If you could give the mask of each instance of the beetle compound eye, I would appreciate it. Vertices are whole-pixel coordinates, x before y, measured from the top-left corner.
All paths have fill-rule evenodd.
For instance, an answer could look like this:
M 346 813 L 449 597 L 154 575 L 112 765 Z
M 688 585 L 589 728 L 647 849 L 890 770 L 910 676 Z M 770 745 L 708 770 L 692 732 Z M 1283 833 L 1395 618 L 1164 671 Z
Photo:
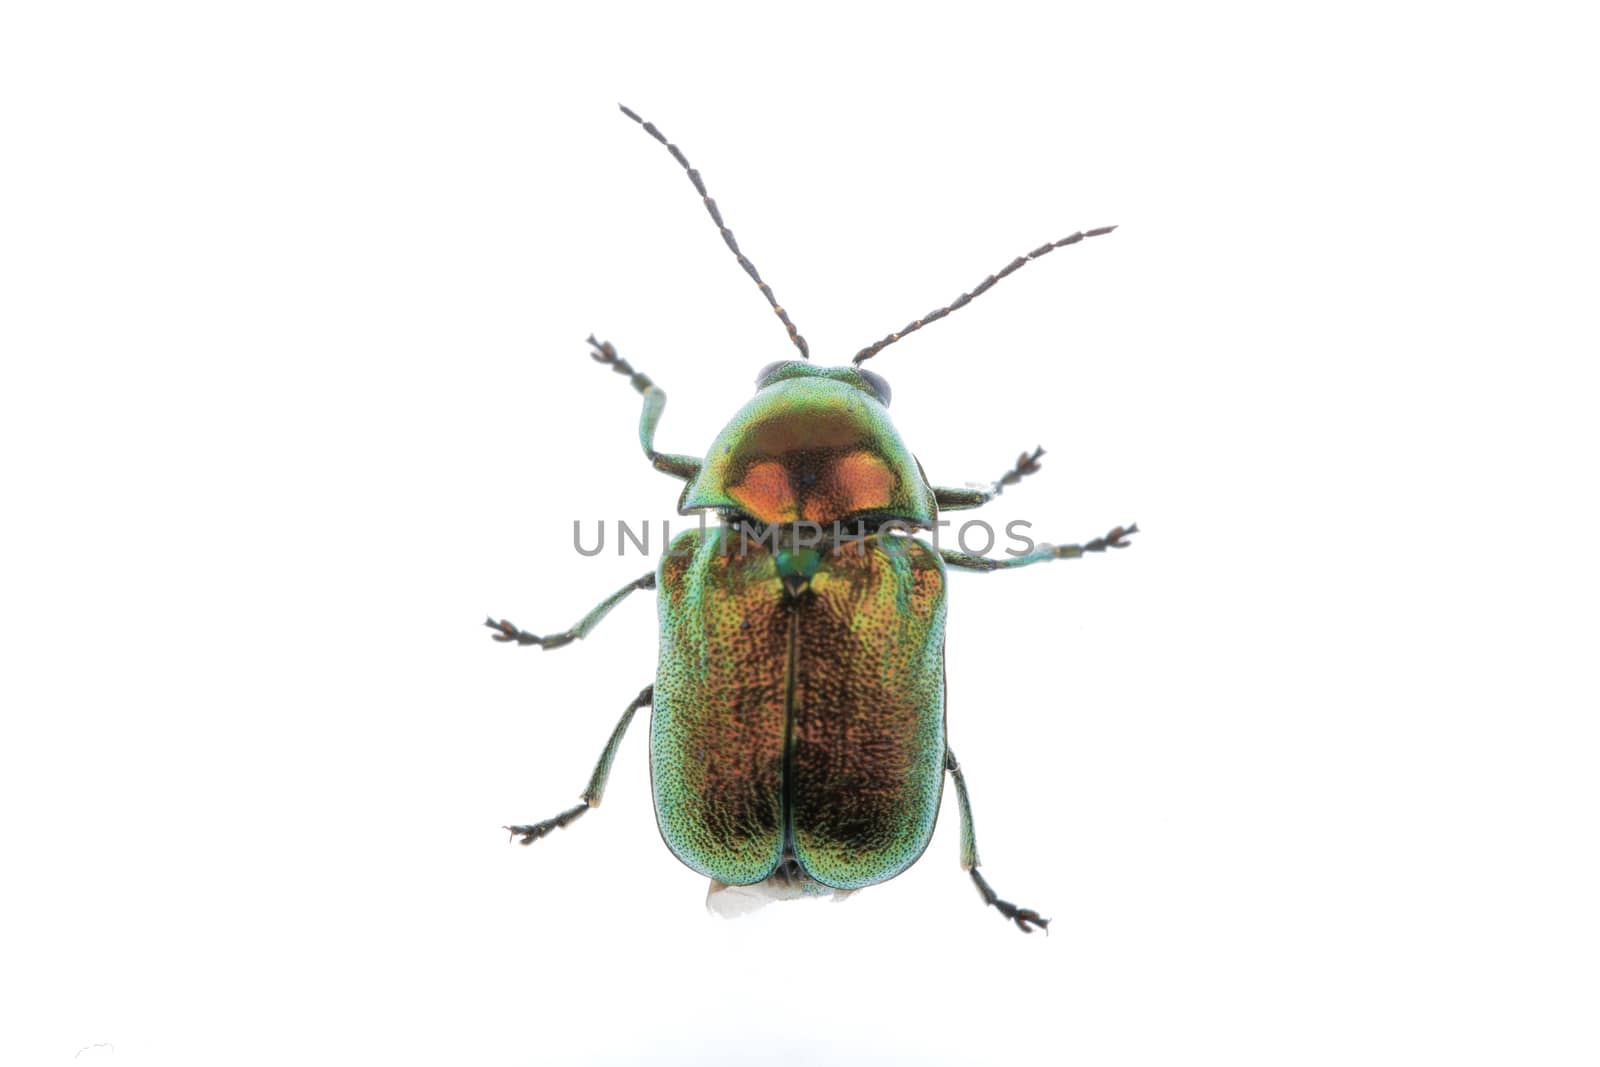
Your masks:
M 886 407 L 890 406 L 891 394 L 891 388 L 885 379 L 873 372 L 861 369 L 857 371 L 877 395 L 882 404 Z
M 767 383 L 768 378 L 776 371 L 790 361 L 775 361 L 765 366 L 758 374 L 756 378 L 755 383 L 758 389 L 764 387 Z

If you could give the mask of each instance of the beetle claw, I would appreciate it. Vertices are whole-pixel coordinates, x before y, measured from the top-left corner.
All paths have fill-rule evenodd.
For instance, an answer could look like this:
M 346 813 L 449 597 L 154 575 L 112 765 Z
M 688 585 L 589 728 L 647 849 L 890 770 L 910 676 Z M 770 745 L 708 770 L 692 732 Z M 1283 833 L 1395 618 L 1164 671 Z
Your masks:
M 497 631 L 490 636 L 498 642 L 507 643 L 514 642 L 522 646 L 535 645 L 544 646 L 545 641 L 538 636 L 521 630 L 514 624 L 508 620 L 502 620 L 496 621 L 491 617 L 486 620 L 485 625 L 493 630 Z
M 1139 532 L 1136 523 L 1127 527 L 1117 526 L 1103 536 L 1095 539 L 1081 546 L 1063 546 L 1056 549 L 1057 558 L 1080 555 L 1085 552 L 1102 552 L 1108 549 L 1122 549 L 1130 546 L 1125 539 Z
M 1037 913 L 1031 910 L 1024 910 L 1019 912 L 1014 921 L 1021 930 L 1026 933 L 1031 933 L 1033 928 L 1029 923 L 1044 931 L 1048 934 L 1049 919 L 1040 917 Z
M 518 640 L 521 631 L 512 623 L 508 620 L 495 620 L 492 616 L 485 620 L 485 626 L 496 632 L 490 636 L 498 642 L 512 642 Z
M 1001 899 L 974 866 L 968 872 L 976 885 L 986 905 L 993 906 L 1006 919 L 1014 923 L 1025 933 L 1031 933 L 1035 927 L 1048 932 L 1049 919 L 1044 918 L 1032 909 L 1020 908 L 1008 901 Z M 962 781 L 958 770 L 956 770 L 958 784 Z
M 510 833 L 512 839 L 520 837 L 520 844 L 526 846 L 546 836 L 564 824 L 559 817 L 535 824 L 502 827 Z
M 1025 452 L 1020 455 L 1015 468 L 1018 475 L 1023 475 L 1035 473 L 1040 469 L 1039 459 L 1045 454 L 1042 446 L 1036 448 L 1031 455 Z
M 1123 539 L 1139 532 L 1136 522 L 1125 528 L 1118 526 L 1108 534 L 1106 540 L 1109 546 L 1115 548 L 1127 548 L 1130 544 Z
M 1036 473 L 1040 470 L 1039 459 L 1045 454 L 1042 447 L 1036 447 L 1031 454 L 1025 451 L 1020 454 L 1012 470 L 1003 475 L 999 481 L 991 486 L 991 496 L 999 496 L 1004 487 L 1018 484 L 1024 476 Z
M 1049 919 L 1041 917 L 1037 912 L 1031 909 L 1019 908 L 1009 902 L 997 899 L 994 904 L 1004 917 L 1010 920 L 1024 933 L 1031 933 L 1035 927 L 1048 933 Z

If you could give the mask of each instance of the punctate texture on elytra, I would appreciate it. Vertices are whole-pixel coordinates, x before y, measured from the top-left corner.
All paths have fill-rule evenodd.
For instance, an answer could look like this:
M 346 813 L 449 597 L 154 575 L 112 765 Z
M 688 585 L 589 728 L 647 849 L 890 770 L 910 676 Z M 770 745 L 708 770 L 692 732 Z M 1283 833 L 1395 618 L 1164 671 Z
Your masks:
M 661 644 L 651 731 L 651 766 L 658 823 L 666 843 L 687 865 L 728 885 L 750 884 L 771 876 L 781 859 L 787 830 L 799 865 L 810 878 L 835 889 L 853 889 L 889 879 L 917 860 L 933 832 L 944 774 L 944 567 L 938 555 L 920 541 L 895 535 L 874 536 L 820 553 L 806 593 L 791 598 L 767 545 L 738 543 L 739 532 L 724 528 L 682 534 L 658 571 Z

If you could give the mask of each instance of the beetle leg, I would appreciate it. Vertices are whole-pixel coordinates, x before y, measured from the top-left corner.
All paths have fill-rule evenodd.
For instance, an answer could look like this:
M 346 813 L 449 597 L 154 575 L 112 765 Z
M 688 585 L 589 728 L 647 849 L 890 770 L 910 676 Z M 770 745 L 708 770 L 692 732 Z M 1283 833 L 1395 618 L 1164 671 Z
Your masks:
M 633 719 L 635 713 L 639 708 L 652 705 L 653 685 L 644 688 L 623 713 L 598 761 L 587 787 L 581 797 L 582 803 L 554 817 L 535 824 L 503 827 L 514 837 L 520 836 L 522 845 L 528 845 L 559 828 L 564 828 L 590 809 L 599 806 L 616 752 Z
M 953 752 L 946 748 L 946 768 L 956 786 L 961 825 L 961 866 L 970 874 L 986 905 L 995 907 L 1004 918 L 1013 922 L 1025 933 L 1031 933 L 1034 927 L 1048 931 L 1049 919 L 1042 918 L 1036 911 L 1020 907 L 1000 898 L 978 871 L 979 863 L 969 796 L 964 776 Z
M 685 481 L 689 481 L 698 476 L 702 461 L 696 457 L 659 453 L 653 447 L 654 434 L 667 399 L 665 392 L 645 375 L 635 371 L 627 361 L 621 358 L 610 341 L 600 342 L 591 334 L 587 340 L 594 350 L 590 354 L 598 363 L 610 365 L 615 372 L 629 376 L 631 385 L 644 397 L 639 427 L 640 439 L 643 451 L 656 469 Z
M 485 625 L 497 632 L 492 635 L 496 641 L 526 646 L 536 645 L 547 650 L 560 647 L 587 636 L 598 623 L 619 603 L 635 590 L 652 590 L 656 588 L 656 573 L 652 571 L 635 580 L 605 599 L 569 630 L 545 636 L 540 636 L 521 630 L 508 620 L 487 619 Z
M 1129 547 L 1130 542 L 1124 540 L 1139 531 L 1136 523 L 1126 527 L 1118 526 L 1105 535 L 1083 544 L 1058 545 L 1040 544 L 1030 551 L 1010 558 L 1000 559 L 969 554 L 946 548 L 938 549 L 946 565 L 966 570 L 985 571 L 1014 568 L 1059 559 L 1076 559 L 1088 552 L 1103 552 L 1109 548 L 1118 549 Z
M 1039 459 L 1045 453 L 1041 446 L 1030 453 L 1025 451 L 1020 454 L 1015 466 L 988 488 L 960 488 L 934 487 L 937 506 L 940 511 L 972 509 L 988 503 L 1003 492 L 1004 487 L 1017 484 L 1024 476 L 1037 472 L 1040 468 Z

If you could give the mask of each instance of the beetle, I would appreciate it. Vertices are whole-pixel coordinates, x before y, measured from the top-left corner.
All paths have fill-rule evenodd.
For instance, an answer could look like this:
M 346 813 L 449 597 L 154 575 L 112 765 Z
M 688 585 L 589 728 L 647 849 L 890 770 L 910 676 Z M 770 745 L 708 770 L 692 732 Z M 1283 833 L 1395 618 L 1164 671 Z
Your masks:
M 651 707 L 650 766 L 657 825 L 666 844 L 683 863 L 711 879 L 708 905 L 730 888 L 772 899 L 849 892 L 896 877 L 918 859 L 932 836 L 946 775 L 954 782 L 961 824 L 961 861 L 984 901 L 1026 933 L 1049 924 L 1037 911 L 1002 900 L 980 873 L 967 782 L 946 738 L 944 646 L 946 571 L 993 571 L 1127 547 L 1136 523 L 1082 544 L 1036 546 L 1024 554 L 996 559 L 929 545 L 916 532 L 934 529 L 940 512 L 980 507 L 1038 469 L 1042 450 L 1022 453 L 1010 471 L 984 488 L 932 485 L 889 419 L 890 386 L 862 365 L 884 348 L 963 306 L 1033 259 L 1116 228 L 1082 230 L 1018 257 L 965 294 L 856 353 L 848 367 L 812 365 L 808 345 L 730 232 L 698 172 L 660 130 L 623 105 L 622 112 L 667 149 L 685 172 L 727 245 L 774 311 L 802 358 L 771 363 L 758 374 L 756 394 L 718 435 L 704 458 L 658 452 L 653 441 L 667 395 L 607 343 L 588 337 L 592 358 L 627 378 L 643 401 L 638 435 L 653 468 L 685 482 L 677 511 L 723 520 L 676 536 L 655 569 L 611 594 L 567 631 L 540 636 L 490 616 L 495 641 L 550 650 L 586 637 L 609 612 L 636 590 L 658 592 L 660 647 L 656 678 L 629 703 L 610 736 L 578 805 L 542 822 L 504 827 L 524 846 L 570 824 L 600 802 L 617 751 L 639 708 Z

